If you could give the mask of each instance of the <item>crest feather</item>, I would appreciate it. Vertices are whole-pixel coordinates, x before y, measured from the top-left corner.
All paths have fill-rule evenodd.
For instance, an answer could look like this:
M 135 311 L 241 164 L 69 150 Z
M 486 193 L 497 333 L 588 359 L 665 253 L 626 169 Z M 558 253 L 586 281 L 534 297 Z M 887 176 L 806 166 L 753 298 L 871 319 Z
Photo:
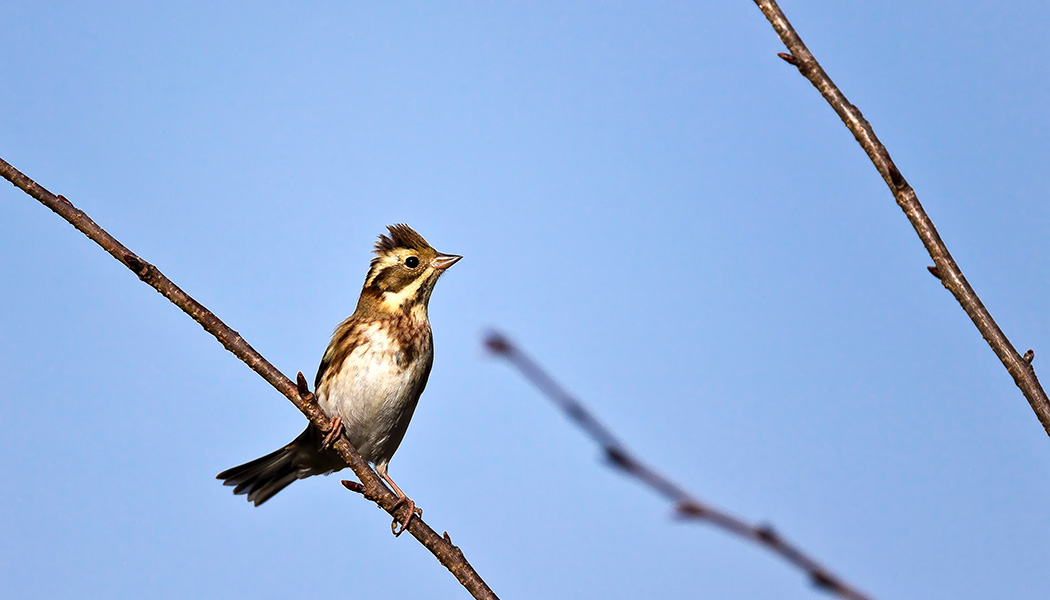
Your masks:
M 406 224 L 400 223 L 386 227 L 391 235 L 380 234 L 376 243 L 374 251 L 379 254 L 397 249 L 408 249 L 420 251 L 425 250 L 431 247 L 424 238 Z

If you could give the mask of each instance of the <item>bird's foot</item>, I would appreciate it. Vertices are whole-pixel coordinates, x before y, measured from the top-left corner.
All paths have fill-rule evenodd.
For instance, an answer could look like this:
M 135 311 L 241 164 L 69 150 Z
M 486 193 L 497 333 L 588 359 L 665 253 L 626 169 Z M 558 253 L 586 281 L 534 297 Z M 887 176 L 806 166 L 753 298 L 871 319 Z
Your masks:
M 320 449 L 324 450 L 330 447 L 332 443 L 342 435 L 343 429 L 341 417 L 335 417 L 331 423 L 331 427 L 329 432 L 322 442 Z
M 403 524 L 398 520 L 396 516 L 391 525 L 392 532 L 395 537 L 399 537 L 408 527 L 411 521 L 414 516 L 422 518 L 422 509 L 417 508 L 413 500 L 404 495 L 399 497 L 392 510 L 395 511 L 403 505 L 408 507 L 408 515 L 404 520 Z M 397 526 L 401 525 L 400 530 Z

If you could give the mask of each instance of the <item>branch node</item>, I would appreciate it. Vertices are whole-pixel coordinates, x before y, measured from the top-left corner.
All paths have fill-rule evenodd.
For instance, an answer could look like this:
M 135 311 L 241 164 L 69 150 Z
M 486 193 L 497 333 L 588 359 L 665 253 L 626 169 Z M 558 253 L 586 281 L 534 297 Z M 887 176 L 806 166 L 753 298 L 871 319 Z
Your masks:
M 73 206 L 71 202 L 66 198 L 63 195 L 59 194 L 61 195 L 57 195 L 57 199 L 61 202 L 67 205 L 72 207 Z
M 928 271 L 936 278 L 939 280 L 942 280 L 941 274 L 938 267 L 935 265 L 927 267 Z
M 780 539 L 779 535 L 771 525 L 767 524 L 761 524 L 754 528 L 754 532 L 757 538 L 768 544 L 772 544 L 779 543 Z
M 799 60 L 793 55 L 789 53 L 780 52 L 776 55 L 786 62 L 792 65 L 797 66 L 799 65 Z
M 906 185 L 906 181 L 887 152 L 883 152 L 882 155 L 886 163 L 889 178 L 894 187 L 895 192 Z
M 810 573 L 810 577 L 813 584 L 818 588 L 827 591 L 835 591 L 841 589 L 841 586 L 837 580 L 822 570 L 816 570 Z
M 147 263 L 133 253 L 128 252 L 123 255 L 123 261 L 135 274 L 141 278 L 143 278 L 147 271 L 148 263 Z
M 694 502 L 690 501 L 685 501 L 678 503 L 675 509 L 678 517 L 685 518 L 704 518 L 708 513 L 705 507 Z
M 607 461 L 615 467 L 628 471 L 633 471 L 635 466 L 635 462 L 623 449 L 612 446 L 607 446 L 603 448 Z
M 1033 349 L 1028 349 L 1023 356 L 1024 361 L 1030 366 L 1034 360 L 1035 354 Z
M 443 538 L 445 542 L 449 545 L 451 549 L 457 556 L 462 557 L 463 553 L 459 547 L 452 543 L 450 538 L 447 532 L 443 532 Z
M 366 497 L 367 495 L 365 488 L 361 483 L 355 481 L 347 480 L 341 480 L 340 483 L 347 489 L 352 492 L 358 493 Z

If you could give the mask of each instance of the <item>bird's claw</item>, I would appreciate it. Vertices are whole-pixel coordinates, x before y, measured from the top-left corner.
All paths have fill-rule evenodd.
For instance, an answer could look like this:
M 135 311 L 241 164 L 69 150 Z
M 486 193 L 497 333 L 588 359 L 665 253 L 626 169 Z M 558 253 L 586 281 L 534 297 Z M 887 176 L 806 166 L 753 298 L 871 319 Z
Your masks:
M 413 517 L 414 516 L 422 518 L 422 509 L 416 507 L 415 502 L 406 496 L 401 496 L 397 501 L 391 511 L 396 511 L 400 506 L 404 505 L 408 507 L 408 515 L 403 524 L 398 520 L 396 516 L 391 524 L 391 529 L 394 536 L 399 537 L 408 527 Z M 401 525 L 400 530 L 397 526 Z
M 321 446 L 321 450 L 324 450 L 330 447 L 332 443 L 342 435 L 343 428 L 341 417 L 335 417 L 332 421 L 330 430 L 329 432 L 322 442 Z

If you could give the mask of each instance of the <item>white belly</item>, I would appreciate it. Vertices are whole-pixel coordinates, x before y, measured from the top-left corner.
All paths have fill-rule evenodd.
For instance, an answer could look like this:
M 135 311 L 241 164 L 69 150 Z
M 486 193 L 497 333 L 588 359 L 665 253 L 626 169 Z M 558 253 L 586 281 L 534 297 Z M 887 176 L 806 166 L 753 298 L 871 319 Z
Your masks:
M 328 416 L 341 418 L 348 438 L 365 459 L 376 464 L 388 462 L 402 440 L 418 400 L 432 357 L 432 348 L 428 342 L 424 351 L 409 364 L 398 365 L 398 348 L 377 329 L 362 337 L 370 342 L 360 345 L 346 358 L 335 375 L 327 379 L 317 389 L 320 406 Z

